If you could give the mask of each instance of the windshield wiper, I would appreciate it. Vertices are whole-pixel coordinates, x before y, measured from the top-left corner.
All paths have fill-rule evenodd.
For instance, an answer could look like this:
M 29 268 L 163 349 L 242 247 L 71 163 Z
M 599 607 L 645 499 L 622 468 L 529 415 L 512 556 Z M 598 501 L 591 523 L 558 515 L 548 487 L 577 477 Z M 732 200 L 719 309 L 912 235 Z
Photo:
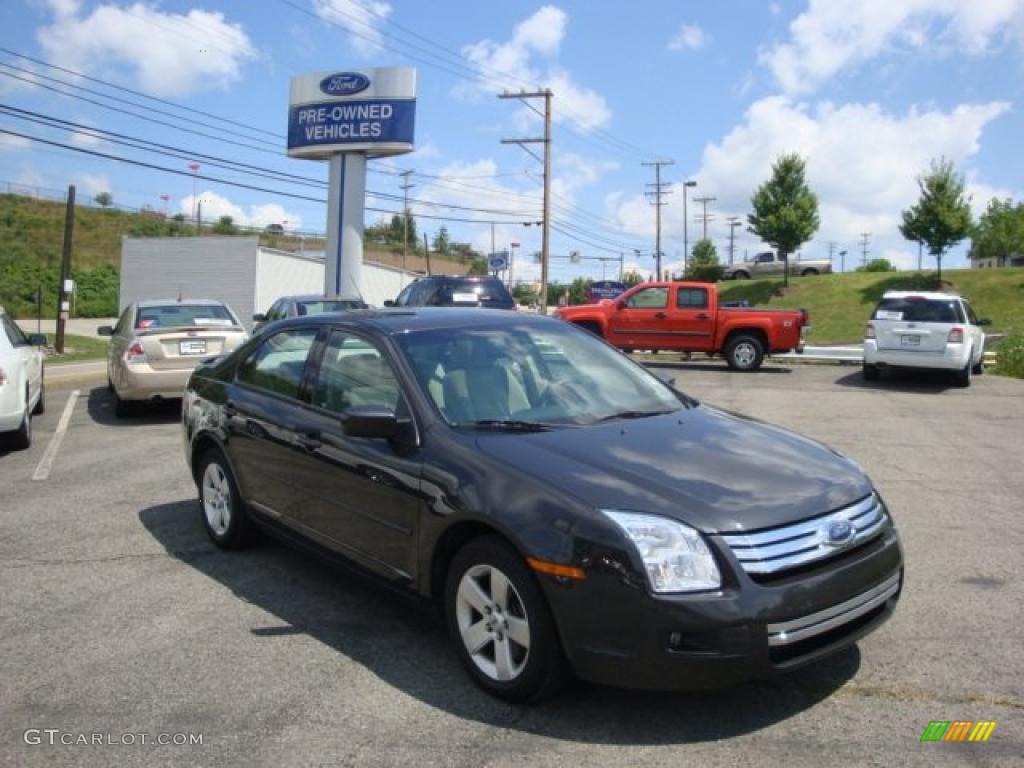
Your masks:
M 455 426 L 501 431 L 541 432 L 553 429 L 555 425 L 539 422 L 520 420 L 509 420 L 487 419 L 460 423 Z
M 624 410 L 597 419 L 594 423 L 598 423 L 621 419 L 636 419 L 668 414 L 673 410 L 653 410 L 649 411 L 633 410 Z

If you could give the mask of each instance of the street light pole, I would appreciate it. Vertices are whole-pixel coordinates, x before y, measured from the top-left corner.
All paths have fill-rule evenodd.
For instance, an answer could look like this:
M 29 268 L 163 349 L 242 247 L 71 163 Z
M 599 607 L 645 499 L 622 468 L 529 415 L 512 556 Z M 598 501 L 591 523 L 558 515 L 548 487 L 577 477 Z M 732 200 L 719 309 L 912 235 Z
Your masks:
M 198 228 L 197 210 L 198 211 L 196 196 L 197 196 L 197 173 L 201 166 L 199 163 L 191 163 L 188 167 L 193 171 L 193 193 L 192 198 L 193 216 L 194 222 Z

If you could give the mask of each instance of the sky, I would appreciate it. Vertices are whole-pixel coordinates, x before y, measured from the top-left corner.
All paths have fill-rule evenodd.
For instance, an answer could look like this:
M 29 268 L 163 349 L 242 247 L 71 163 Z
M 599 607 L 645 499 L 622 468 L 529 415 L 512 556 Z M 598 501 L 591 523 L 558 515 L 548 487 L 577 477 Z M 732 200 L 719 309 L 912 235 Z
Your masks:
M 526 103 L 495 98 L 503 90 L 549 88 L 553 91 L 552 278 L 617 276 L 619 258 L 648 275 L 654 268 L 655 210 L 645 192 L 655 179 L 652 161 L 664 159 L 663 251 L 667 268 L 681 268 L 684 246 L 684 180 L 695 181 L 687 204 L 689 246 L 704 233 L 696 197 L 709 197 L 707 235 L 728 262 L 729 216 L 745 223 L 735 230 L 735 259 L 766 248 L 745 226 L 752 193 L 782 152 L 797 152 L 806 158 L 809 184 L 819 198 L 821 227 L 802 251 L 803 258 L 829 258 L 830 241 L 850 270 L 862 261 L 862 233 L 869 233 L 867 258 L 886 257 L 903 269 L 917 266 L 917 247 L 899 236 L 900 212 L 918 199 L 916 178 L 936 158 L 950 159 L 965 179 L 977 215 L 993 197 L 1024 198 L 1024 120 L 1024 0 L 791 0 L 779 2 L 647 0 L 626 4 L 574 0 L 556 3 L 377 0 L 182 0 L 123 2 L 117 0 L 3 0 L 0 20 L 0 104 L 83 125 L 41 125 L 0 111 L 0 136 L 0 191 L 14 184 L 57 191 L 74 182 L 81 198 L 108 191 L 119 205 L 191 213 L 194 198 L 188 163 L 200 161 L 201 173 L 268 190 L 258 191 L 200 179 L 194 189 L 206 219 L 230 214 L 237 222 L 323 232 L 325 163 L 285 156 L 289 78 L 304 72 L 398 65 L 417 67 L 416 151 L 370 163 L 367 206 L 397 211 L 402 170 L 412 170 L 410 197 L 421 233 L 447 227 L 452 238 L 486 251 L 497 248 L 518 242 L 517 277 L 531 277 L 539 270 L 529 255 L 540 249 L 540 220 L 542 165 L 521 148 L 500 139 L 537 136 L 543 125 Z M 90 127 L 185 150 L 172 157 L 148 153 L 88 131 Z M 198 154 L 303 177 L 295 183 L 214 167 Z M 177 175 L 77 152 L 68 147 L 130 158 L 186 173 Z M 944 266 L 966 265 L 965 243 L 946 256 Z M 114 89 L 79 74 L 133 90 Z M 368 224 L 383 214 L 367 211 Z

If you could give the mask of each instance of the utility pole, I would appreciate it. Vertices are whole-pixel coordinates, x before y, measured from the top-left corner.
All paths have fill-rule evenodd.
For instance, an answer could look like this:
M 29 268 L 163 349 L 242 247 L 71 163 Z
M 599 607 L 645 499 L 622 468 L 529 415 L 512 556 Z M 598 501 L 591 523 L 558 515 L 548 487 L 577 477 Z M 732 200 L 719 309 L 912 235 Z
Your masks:
M 867 262 L 867 257 L 869 250 L 868 246 L 870 242 L 871 233 L 865 232 L 861 234 L 862 265 L 862 266 L 866 266 Z
M 55 347 L 58 354 L 64 354 L 65 326 L 69 308 L 68 295 L 66 284 L 70 277 L 73 235 L 75 196 L 76 190 L 74 185 L 69 185 L 67 197 L 60 281 L 58 288 L 58 298 Z
M 192 198 L 193 208 L 193 218 L 198 230 L 197 198 L 196 200 L 197 190 L 197 173 L 201 166 L 199 163 L 192 163 L 187 166 L 193 171 L 193 194 Z
M 520 91 L 516 93 L 505 92 L 497 96 L 501 99 L 519 99 L 525 103 L 526 99 L 544 98 L 544 137 L 509 139 L 502 139 L 501 144 L 517 144 L 535 158 L 539 159 L 526 145 L 540 143 L 544 144 L 543 165 L 543 213 L 541 261 L 541 284 L 539 300 L 541 315 L 546 314 L 548 279 L 550 231 L 551 143 L 551 129 L 552 91 L 546 88 L 541 91 Z M 535 108 L 527 104 L 529 108 L 536 112 Z
M 619 282 L 622 282 L 624 278 L 624 254 L 620 251 L 619 262 L 620 267 L 619 272 Z
M 661 207 L 667 204 L 661 200 L 663 196 L 672 192 L 669 184 L 661 182 L 661 167 L 674 165 L 674 161 L 668 160 L 657 160 L 650 162 L 641 162 L 641 166 L 654 167 L 656 183 L 645 185 L 653 188 L 644 194 L 653 199 L 651 203 L 656 209 L 656 279 L 661 282 L 662 276 L 661 259 L 662 255 L 661 244 Z
M 841 264 L 840 272 L 842 273 L 845 272 L 845 257 L 847 254 L 847 250 L 840 250 L 839 253 Z
M 428 242 L 428 237 L 426 232 L 423 233 L 424 243 L 424 248 L 425 254 L 427 276 L 431 275 L 430 258 L 430 254 Z
M 688 218 L 687 207 L 688 189 L 693 188 L 697 186 L 697 182 L 692 180 L 687 180 L 683 182 L 683 190 L 684 194 L 683 201 L 684 213 L 683 217 L 684 229 L 684 244 L 683 263 L 685 273 L 688 266 L 689 253 L 688 242 Z
M 699 198 L 695 198 L 695 202 L 701 203 L 704 211 L 700 217 L 703 223 L 703 239 L 707 240 L 707 225 L 709 220 L 709 215 L 707 212 L 707 206 L 709 202 L 715 202 L 718 198 L 709 196 Z
M 729 253 L 729 263 L 731 266 L 734 262 L 735 242 L 735 231 L 736 227 L 741 226 L 741 221 L 740 217 L 732 216 L 727 219 L 730 230 Z
M 408 242 L 408 222 L 409 218 L 408 195 L 408 190 L 414 187 L 414 184 L 409 183 L 408 178 L 414 171 L 410 169 L 400 172 L 402 179 L 402 183 L 400 187 L 403 191 L 403 259 L 402 263 L 403 271 L 405 271 L 407 266 Z

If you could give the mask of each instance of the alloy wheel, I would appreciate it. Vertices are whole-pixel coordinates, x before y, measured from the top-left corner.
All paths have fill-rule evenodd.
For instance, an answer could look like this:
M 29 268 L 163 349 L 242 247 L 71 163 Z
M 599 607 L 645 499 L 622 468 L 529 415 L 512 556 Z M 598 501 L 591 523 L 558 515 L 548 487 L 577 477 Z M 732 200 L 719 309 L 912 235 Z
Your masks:
M 515 680 L 523 671 L 528 661 L 531 638 L 529 622 L 523 602 L 516 588 L 502 571 L 490 565 L 478 564 L 468 569 L 460 580 L 456 596 L 456 619 L 461 639 L 470 657 L 478 669 L 491 680 L 505 682 Z
M 218 536 L 225 536 L 231 521 L 231 490 L 229 481 L 223 468 L 214 460 L 208 464 L 204 473 L 202 488 L 202 504 L 204 513 L 211 530 Z

